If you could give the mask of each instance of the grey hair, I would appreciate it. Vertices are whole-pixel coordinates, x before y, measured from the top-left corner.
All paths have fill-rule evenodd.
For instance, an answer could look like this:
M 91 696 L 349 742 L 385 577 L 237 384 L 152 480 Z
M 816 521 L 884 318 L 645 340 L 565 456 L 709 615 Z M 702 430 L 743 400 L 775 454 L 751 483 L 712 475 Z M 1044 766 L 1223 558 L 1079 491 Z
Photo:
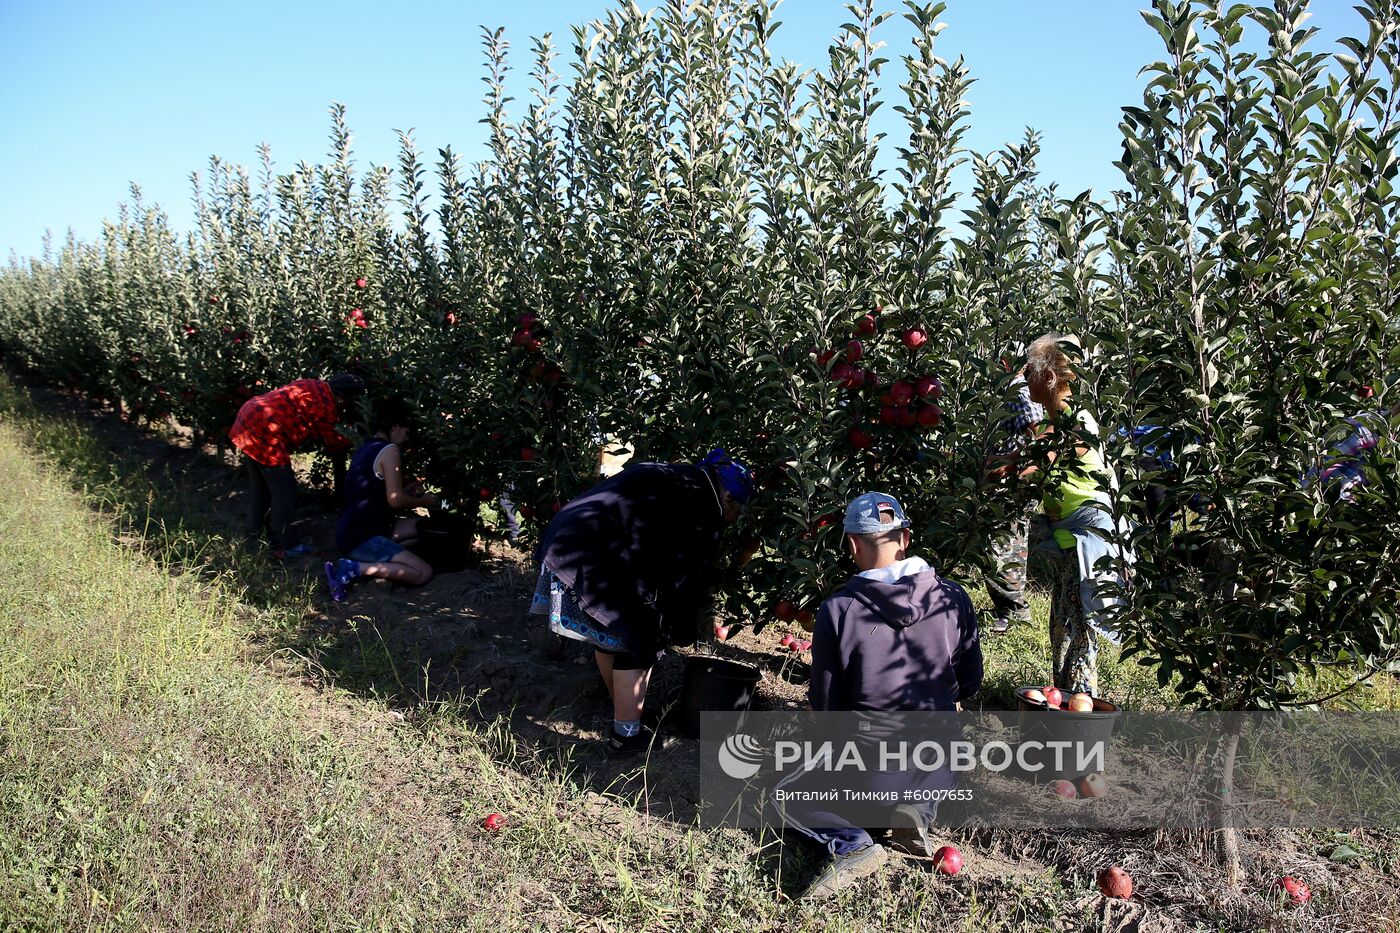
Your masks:
M 1079 343 L 1075 337 L 1051 332 L 1033 341 L 1028 348 L 1025 374 L 1028 381 L 1044 382 L 1048 376 L 1053 376 L 1056 384 L 1070 382 L 1077 378 L 1069 356 L 1064 351 L 1061 345 L 1066 343 L 1077 347 Z

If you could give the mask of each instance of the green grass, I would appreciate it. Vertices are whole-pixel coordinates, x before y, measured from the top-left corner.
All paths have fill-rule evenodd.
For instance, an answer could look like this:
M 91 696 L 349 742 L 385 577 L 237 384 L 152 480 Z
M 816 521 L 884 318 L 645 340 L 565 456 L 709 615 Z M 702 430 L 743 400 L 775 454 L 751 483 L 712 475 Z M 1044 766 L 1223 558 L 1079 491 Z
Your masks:
M 971 856 L 969 871 L 951 883 L 907 865 L 862 885 L 834 905 L 813 910 L 788 900 L 816 861 L 805 847 L 742 833 L 709 831 L 651 815 L 634 782 L 604 787 L 566 755 L 526 748 L 505 719 L 484 719 L 465 700 L 416 700 L 393 684 L 418 672 L 400 667 L 370 626 L 320 688 L 307 684 L 307 667 L 281 660 L 316 640 L 303 621 L 312 600 L 309 584 L 224 536 L 220 519 L 179 476 L 152 477 L 135 452 L 104 445 L 85 418 L 41 410 L 0 376 L 0 566 L 6 577 L 0 592 L 0 931 L 117 930 L 883 930 L 1058 930 L 1092 925 L 1091 866 L 1118 840 L 1033 833 L 953 836 Z M 986 642 L 989 693 L 1006 695 L 1017 684 L 1043 681 L 1049 655 L 1044 596 L 1034 594 L 1035 623 Z M 1123 662 L 1106 646 L 1100 671 L 1105 692 L 1142 708 L 1170 703 L 1151 670 Z M 1171 882 L 1178 859 L 1130 837 L 1116 858 L 1140 859 L 1140 880 L 1152 890 L 1147 858 L 1162 859 L 1162 881 Z M 1394 866 L 1395 840 L 1367 835 L 1354 841 L 1377 863 Z M 1233 902 L 1256 929 L 1267 914 L 1257 899 Z M 507 813 L 511 826 L 499 836 L 479 828 L 490 811 Z
M 38 412 L 9 386 L 0 383 L 1 563 L 7 579 L 0 591 L 0 930 L 261 930 L 580 929 L 596 920 L 626 930 L 874 929 L 941 923 L 956 929 L 1048 929 L 1073 895 L 1047 872 L 1014 882 L 1030 899 L 968 885 L 955 898 L 925 872 L 891 872 L 834 907 L 814 912 L 786 899 L 811 858 L 780 853 L 773 839 L 704 830 L 647 816 L 637 801 L 586 791 L 567 762 L 544 767 L 517 748 L 504 721 L 476 725 L 450 705 L 418 710 L 410 722 L 363 694 L 314 689 L 258 664 L 249 643 L 293 622 L 306 597 L 296 584 L 249 601 L 247 582 L 264 568 L 224 563 L 237 546 L 170 520 L 140 471 L 126 469 L 73 420 Z M 509 814 L 510 827 L 499 836 L 480 829 L 481 816 L 494 810 Z

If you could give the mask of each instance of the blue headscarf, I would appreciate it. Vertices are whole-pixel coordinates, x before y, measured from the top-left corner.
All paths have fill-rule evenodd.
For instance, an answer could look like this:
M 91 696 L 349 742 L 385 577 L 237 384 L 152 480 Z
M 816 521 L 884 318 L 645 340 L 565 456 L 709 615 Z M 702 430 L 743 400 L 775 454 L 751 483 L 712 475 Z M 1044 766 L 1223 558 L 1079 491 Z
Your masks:
M 740 504 L 746 504 L 752 497 L 755 489 L 755 485 L 751 472 L 746 466 L 730 457 L 723 448 L 715 448 L 698 464 L 703 467 L 709 467 L 729 494 Z

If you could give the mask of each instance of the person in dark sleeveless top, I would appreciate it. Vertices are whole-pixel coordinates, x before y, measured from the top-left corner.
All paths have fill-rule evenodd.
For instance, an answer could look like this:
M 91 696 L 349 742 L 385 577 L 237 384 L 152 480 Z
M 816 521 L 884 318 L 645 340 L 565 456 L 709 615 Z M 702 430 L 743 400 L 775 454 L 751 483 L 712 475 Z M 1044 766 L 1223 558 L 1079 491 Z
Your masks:
M 432 568 L 421 558 L 404 548 L 417 539 L 417 517 L 396 517 L 399 510 L 439 507 L 439 498 L 422 494 L 416 484 L 405 483 L 401 449 L 409 435 L 409 412 L 401 403 L 390 401 L 381 406 L 375 417 L 375 435 L 356 450 L 346 474 L 346 505 L 336 527 L 336 545 L 346 557 L 325 564 L 325 573 L 332 599 L 342 600 L 352 582 L 359 577 L 383 578 L 407 585 L 422 585 L 432 578 Z

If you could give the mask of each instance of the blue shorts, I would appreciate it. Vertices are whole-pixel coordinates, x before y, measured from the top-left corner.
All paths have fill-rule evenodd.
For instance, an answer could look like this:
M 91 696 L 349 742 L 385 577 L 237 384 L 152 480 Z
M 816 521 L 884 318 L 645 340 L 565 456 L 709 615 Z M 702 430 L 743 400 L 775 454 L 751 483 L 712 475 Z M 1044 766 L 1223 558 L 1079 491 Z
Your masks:
M 367 539 L 346 555 L 351 559 L 363 563 L 386 563 L 405 550 L 403 546 L 384 536 L 377 536 Z

